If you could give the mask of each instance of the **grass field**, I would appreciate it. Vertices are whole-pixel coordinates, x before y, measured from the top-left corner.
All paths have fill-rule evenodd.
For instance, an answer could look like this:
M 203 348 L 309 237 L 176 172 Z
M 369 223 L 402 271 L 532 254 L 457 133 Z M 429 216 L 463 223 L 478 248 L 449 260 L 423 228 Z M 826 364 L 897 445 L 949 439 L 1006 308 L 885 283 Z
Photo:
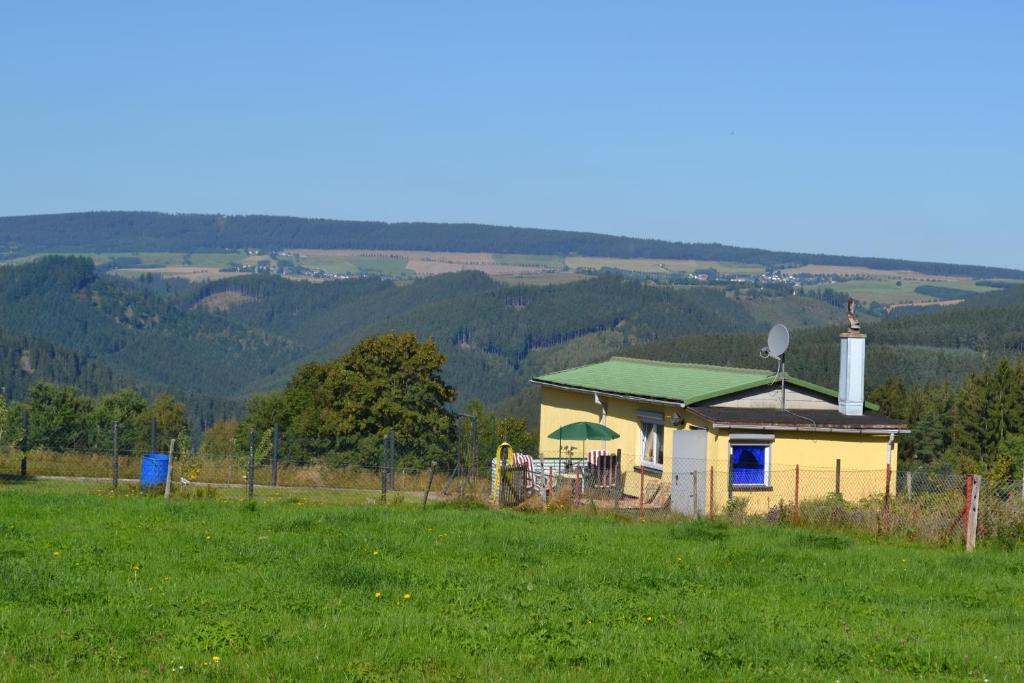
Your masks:
M 533 514 L 439 505 L 347 506 L 285 498 L 253 505 L 228 499 L 173 500 L 98 490 L 88 484 L 0 482 L 0 678 L 11 680 L 115 680 L 182 677 L 233 680 L 772 680 L 1020 680 L 1024 675 L 1021 625 L 1024 554 L 983 548 L 975 554 L 777 527 L 729 527 L 713 522 L 647 522 L 593 514 Z
M 712 268 L 724 274 L 753 275 L 763 274 L 765 270 L 763 265 L 680 259 L 621 258 L 599 257 L 566 257 L 565 262 L 568 267 L 593 269 L 608 268 L 653 273 L 669 273 L 692 272 L 696 270 Z
M 850 294 L 862 302 L 870 302 L 875 301 L 883 305 L 912 304 L 937 301 L 936 297 L 926 295 L 915 291 L 916 286 L 928 284 L 952 290 L 962 291 L 966 294 L 994 291 L 994 288 L 976 285 L 972 279 L 947 279 L 926 281 L 902 280 L 895 278 L 884 279 L 869 279 L 842 281 L 829 285 L 816 285 L 808 286 L 808 290 L 819 290 L 827 287 Z

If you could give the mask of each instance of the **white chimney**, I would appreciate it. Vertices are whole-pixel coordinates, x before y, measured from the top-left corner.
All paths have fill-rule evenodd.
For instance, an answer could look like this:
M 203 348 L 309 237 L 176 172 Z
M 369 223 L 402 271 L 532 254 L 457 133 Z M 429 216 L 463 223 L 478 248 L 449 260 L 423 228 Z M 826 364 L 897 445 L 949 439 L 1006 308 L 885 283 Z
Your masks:
M 866 336 L 859 332 L 850 331 L 840 334 L 841 344 L 840 375 L 839 388 L 839 413 L 856 416 L 863 415 L 864 401 L 864 386 L 866 343 Z

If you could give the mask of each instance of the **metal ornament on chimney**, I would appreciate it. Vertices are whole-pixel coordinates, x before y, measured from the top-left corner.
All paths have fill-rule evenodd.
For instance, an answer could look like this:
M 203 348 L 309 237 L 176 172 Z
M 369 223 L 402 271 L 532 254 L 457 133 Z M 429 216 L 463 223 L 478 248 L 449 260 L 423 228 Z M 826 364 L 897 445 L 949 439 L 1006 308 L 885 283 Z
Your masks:
M 848 323 L 849 327 L 848 332 L 855 333 L 861 332 L 861 325 L 856 315 L 856 302 L 852 297 L 848 297 L 847 310 Z

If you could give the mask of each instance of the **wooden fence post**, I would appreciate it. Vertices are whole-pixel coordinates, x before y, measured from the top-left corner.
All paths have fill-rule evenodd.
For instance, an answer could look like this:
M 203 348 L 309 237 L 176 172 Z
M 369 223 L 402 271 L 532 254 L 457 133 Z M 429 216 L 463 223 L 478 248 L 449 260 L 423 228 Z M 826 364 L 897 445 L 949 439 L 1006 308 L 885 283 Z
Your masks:
M 909 470 L 906 474 L 906 493 L 908 499 L 912 499 L 913 493 L 913 472 Z
M 176 438 L 171 438 L 168 454 L 168 464 L 165 481 L 165 486 L 164 497 L 170 499 L 171 491 L 172 465 Z
M 695 469 L 692 473 L 693 485 L 693 494 L 692 509 L 694 516 L 699 518 L 703 514 L 703 510 L 698 505 L 698 479 L 697 472 Z
M 979 499 L 981 478 L 975 475 L 967 475 L 966 481 L 965 500 L 965 547 L 968 552 L 974 552 L 976 544 L 979 505 Z
M 715 513 L 714 492 L 714 468 L 712 464 L 709 468 L 709 517 L 714 517 Z
M 644 518 L 645 492 L 645 469 L 641 463 L 640 472 L 640 480 L 639 503 L 639 516 L 642 521 Z
M 837 497 L 841 496 L 841 461 L 838 457 L 836 460 L 835 473 L 835 494 Z
M 581 473 L 582 469 L 581 465 L 577 464 L 576 469 L 576 477 L 574 491 L 575 505 L 579 506 L 582 502 L 582 486 Z
M 978 505 L 981 492 L 981 477 L 974 475 L 971 477 L 975 483 L 971 488 L 971 494 L 970 507 L 967 513 L 967 552 L 974 552 L 974 547 L 978 539 Z
M 423 502 L 422 507 L 424 511 L 426 509 L 428 500 L 435 471 L 436 466 L 436 462 L 432 461 L 430 467 L 429 475 L 428 480 L 424 494 Z

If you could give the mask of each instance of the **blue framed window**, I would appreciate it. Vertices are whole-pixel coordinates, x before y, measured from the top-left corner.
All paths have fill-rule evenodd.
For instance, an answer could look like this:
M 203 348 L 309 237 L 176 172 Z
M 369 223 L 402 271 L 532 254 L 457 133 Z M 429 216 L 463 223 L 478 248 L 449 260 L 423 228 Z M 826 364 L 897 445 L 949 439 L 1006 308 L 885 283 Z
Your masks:
M 751 486 L 769 486 L 770 458 L 770 445 L 766 444 L 742 443 L 731 445 L 731 484 L 736 487 Z

